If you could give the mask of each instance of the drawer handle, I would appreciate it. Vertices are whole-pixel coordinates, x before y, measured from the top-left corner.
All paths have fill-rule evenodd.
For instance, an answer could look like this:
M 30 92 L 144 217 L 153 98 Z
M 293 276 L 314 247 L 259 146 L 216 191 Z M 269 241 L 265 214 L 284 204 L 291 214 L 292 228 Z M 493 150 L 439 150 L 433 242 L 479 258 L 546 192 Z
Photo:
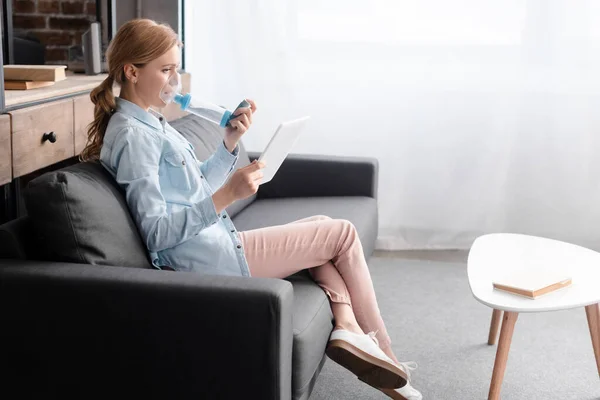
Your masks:
M 42 138 L 42 142 L 48 141 L 51 143 L 55 143 L 57 139 L 57 135 L 52 131 L 48 133 L 44 133 Z

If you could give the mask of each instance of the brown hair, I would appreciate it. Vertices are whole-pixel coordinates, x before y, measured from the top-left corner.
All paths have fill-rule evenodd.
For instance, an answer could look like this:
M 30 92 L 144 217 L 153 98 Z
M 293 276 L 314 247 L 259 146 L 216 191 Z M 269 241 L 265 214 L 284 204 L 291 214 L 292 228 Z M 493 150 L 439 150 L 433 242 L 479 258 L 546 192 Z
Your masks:
M 164 54 L 175 45 L 183 46 L 177 35 L 167 24 L 159 24 L 152 20 L 146 19 L 135 19 L 127 22 L 121 26 L 107 49 L 106 56 L 108 67 L 108 77 L 90 93 L 90 97 L 95 106 L 93 122 L 88 126 L 88 141 L 79 158 L 82 161 L 98 160 L 105 133 L 110 118 L 116 107 L 115 97 L 113 93 L 114 82 L 122 86 L 126 81 L 124 66 L 130 63 L 139 68 Z

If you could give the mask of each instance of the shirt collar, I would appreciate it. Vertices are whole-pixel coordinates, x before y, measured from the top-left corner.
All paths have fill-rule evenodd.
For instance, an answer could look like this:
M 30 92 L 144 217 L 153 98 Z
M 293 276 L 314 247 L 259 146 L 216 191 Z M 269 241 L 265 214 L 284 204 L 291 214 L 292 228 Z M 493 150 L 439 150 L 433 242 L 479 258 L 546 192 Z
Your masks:
M 116 107 L 117 111 L 121 112 L 138 120 L 158 130 L 163 130 L 165 121 L 163 115 L 150 108 L 148 112 L 143 109 L 137 105 L 120 97 L 116 97 Z

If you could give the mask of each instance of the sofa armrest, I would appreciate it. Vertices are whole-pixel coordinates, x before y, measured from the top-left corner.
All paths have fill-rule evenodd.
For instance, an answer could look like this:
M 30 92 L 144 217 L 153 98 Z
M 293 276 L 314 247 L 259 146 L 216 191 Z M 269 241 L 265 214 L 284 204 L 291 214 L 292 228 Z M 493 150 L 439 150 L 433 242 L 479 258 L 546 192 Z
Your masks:
M 192 273 L 61 263 L 8 260 L 0 260 L 0 366 L 5 373 L 0 397 L 17 389 L 23 398 L 43 397 L 90 398 L 111 398 L 115 396 L 134 398 L 240 398 L 289 399 L 291 395 L 293 287 L 285 280 L 200 275 Z
M 377 198 L 378 174 L 378 160 L 374 158 L 290 154 L 284 161 L 274 178 L 269 182 L 259 187 L 258 198 L 311 197 L 334 196 L 363 196 Z M 248 152 L 251 161 L 259 157 L 260 153 Z

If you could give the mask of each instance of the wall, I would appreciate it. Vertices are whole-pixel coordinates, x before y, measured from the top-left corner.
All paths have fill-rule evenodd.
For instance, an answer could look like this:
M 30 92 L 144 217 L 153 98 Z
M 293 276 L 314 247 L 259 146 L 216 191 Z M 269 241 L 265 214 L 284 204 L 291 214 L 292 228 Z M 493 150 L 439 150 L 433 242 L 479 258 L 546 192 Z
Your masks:
M 13 25 L 15 36 L 33 36 L 46 46 L 46 64 L 66 64 L 68 59 L 68 48 L 73 45 L 81 45 L 81 36 L 89 27 L 89 23 L 96 20 L 96 0 L 13 0 Z

